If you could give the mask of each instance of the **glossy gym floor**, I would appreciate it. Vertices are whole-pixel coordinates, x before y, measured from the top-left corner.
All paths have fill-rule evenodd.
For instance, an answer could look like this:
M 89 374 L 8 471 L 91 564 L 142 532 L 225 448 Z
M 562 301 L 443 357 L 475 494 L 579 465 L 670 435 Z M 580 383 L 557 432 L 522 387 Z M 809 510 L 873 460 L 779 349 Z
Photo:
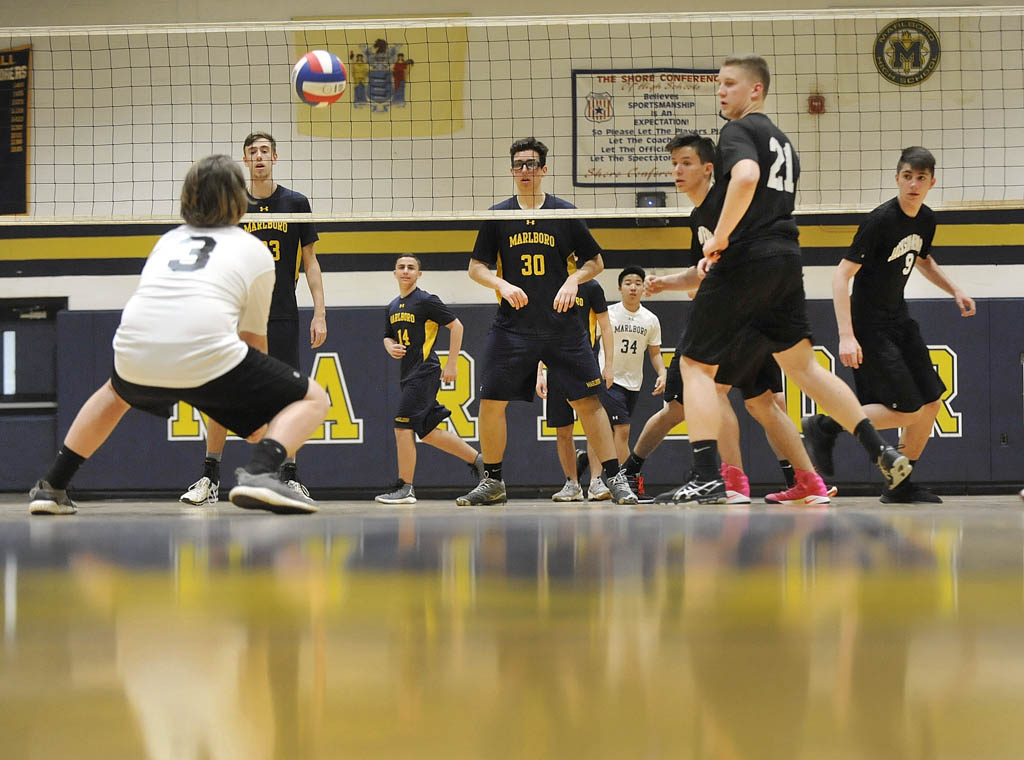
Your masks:
M 190 760 L 285 758 L 682 758 L 687 759 L 1020 758 L 1024 741 L 1024 505 L 1019 496 L 949 497 L 943 505 L 892 507 L 867 498 L 840 498 L 827 511 L 786 508 L 635 508 L 514 501 L 504 508 L 461 509 L 441 500 L 388 508 L 368 502 L 326 502 L 315 517 L 286 517 L 240 511 L 227 502 L 206 509 L 183 509 L 174 500 L 82 502 L 77 517 L 29 519 L 24 495 L 0 495 L 0 562 L 3 630 L 0 646 L 0 756 L 5 760 L 44 758 Z

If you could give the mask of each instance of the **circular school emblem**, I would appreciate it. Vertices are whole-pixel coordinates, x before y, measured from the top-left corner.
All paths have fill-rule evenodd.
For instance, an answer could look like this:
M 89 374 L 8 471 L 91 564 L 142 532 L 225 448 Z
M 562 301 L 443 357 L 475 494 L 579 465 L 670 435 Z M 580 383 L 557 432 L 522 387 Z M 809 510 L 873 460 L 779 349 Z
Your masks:
M 875 40 L 873 57 L 875 65 L 882 77 L 898 86 L 911 86 L 919 84 L 928 78 L 937 68 L 940 58 L 940 45 L 938 35 L 930 26 L 916 19 L 899 19 L 889 24 L 880 31 Z

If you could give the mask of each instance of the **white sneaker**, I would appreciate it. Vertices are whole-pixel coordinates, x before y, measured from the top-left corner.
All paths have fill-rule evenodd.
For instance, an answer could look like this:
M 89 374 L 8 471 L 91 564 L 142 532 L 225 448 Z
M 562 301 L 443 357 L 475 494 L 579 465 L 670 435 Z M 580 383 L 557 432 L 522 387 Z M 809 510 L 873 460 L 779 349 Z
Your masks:
M 579 483 L 570 479 L 567 479 L 561 490 L 552 495 L 552 500 L 556 502 L 575 502 L 584 500 L 583 491 Z
M 214 482 L 209 478 L 204 476 L 190 486 L 188 490 L 178 498 L 180 502 L 190 504 L 196 506 L 202 506 L 208 504 L 217 504 L 219 497 L 219 482 Z
M 611 493 L 607 485 L 601 479 L 592 479 L 588 488 L 588 500 L 596 501 L 611 500 Z

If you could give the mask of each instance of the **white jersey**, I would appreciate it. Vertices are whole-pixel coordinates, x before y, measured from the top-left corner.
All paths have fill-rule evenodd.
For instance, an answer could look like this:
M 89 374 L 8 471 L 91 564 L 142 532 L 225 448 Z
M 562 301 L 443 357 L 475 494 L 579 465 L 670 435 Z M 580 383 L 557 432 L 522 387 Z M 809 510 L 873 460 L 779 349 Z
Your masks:
M 613 345 L 614 357 L 613 365 L 614 383 L 632 391 L 639 391 L 642 385 L 644 356 L 648 353 L 648 346 L 661 346 L 660 321 L 656 315 L 642 305 L 634 312 L 629 311 L 621 302 L 609 306 L 608 314 L 614 333 Z M 604 346 L 602 341 L 599 356 L 600 365 L 603 369 L 605 363 Z
M 128 302 L 113 340 L 115 370 L 122 379 L 137 384 L 168 388 L 195 388 L 228 372 L 242 362 L 249 348 L 239 337 L 240 330 L 264 336 L 275 278 L 272 254 L 260 240 L 238 227 L 196 228 L 184 224 L 162 236 L 147 259 L 137 289 Z

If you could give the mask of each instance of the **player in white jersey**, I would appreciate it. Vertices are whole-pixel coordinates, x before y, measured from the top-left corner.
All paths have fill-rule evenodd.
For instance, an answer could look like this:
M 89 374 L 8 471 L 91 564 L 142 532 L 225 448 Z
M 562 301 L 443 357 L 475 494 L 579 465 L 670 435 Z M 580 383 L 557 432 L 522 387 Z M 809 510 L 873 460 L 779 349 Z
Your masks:
M 229 497 L 238 506 L 281 512 L 316 512 L 316 504 L 279 481 L 276 474 L 282 462 L 300 447 L 325 418 L 330 402 L 324 389 L 266 353 L 268 312 L 274 284 L 274 263 L 268 250 L 253 236 L 236 227 L 246 208 L 245 181 L 240 169 L 228 156 L 214 155 L 196 162 L 186 175 L 181 196 L 181 212 L 186 224 L 162 235 L 146 262 L 138 287 L 125 308 L 114 341 L 114 368 L 111 378 L 92 395 L 77 414 L 49 471 L 29 491 L 31 514 L 73 514 L 78 510 L 65 490 L 74 474 L 109 436 L 130 406 L 169 419 L 174 403 L 182 399 L 257 444 L 250 463 L 236 472 L 236 485 Z
M 641 267 L 633 265 L 625 267 L 620 273 L 618 279 L 621 302 L 609 307 L 608 313 L 613 333 L 613 357 L 614 383 L 609 387 L 602 386 L 600 398 L 612 426 L 617 455 L 622 463 L 628 458 L 630 424 L 642 384 L 644 355 L 648 355 L 657 375 L 652 395 L 658 395 L 664 392 L 667 374 L 661 351 L 661 327 L 658 317 L 641 304 L 646 273 Z M 592 479 L 588 491 L 588 498 L 595 500 L 607 498 L 608 488 L 598 479 Z M 605 348 L 602 340 L 598 361 L 603 368 L 606 362 Z M 594 461 L 592 453 L 587 452 L 590 461 Z

